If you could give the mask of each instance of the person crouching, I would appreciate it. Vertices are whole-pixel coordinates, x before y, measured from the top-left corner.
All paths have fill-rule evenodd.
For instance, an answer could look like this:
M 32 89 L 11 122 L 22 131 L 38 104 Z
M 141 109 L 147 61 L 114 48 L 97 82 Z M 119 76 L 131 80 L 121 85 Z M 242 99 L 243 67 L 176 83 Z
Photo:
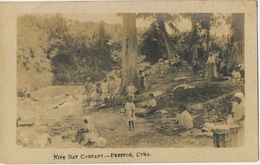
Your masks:
M 152 94 L 149 94 L 149 99 L 148 103 L 147 112 L 145 115 L 150 115 L 154 113 L 157 109 L 157 107 L 156 109 L 157 103 L 154 97 L 154 94 L 150 93 Z
M 179 115 L 179 112 L 176 116 L 177 121 L 179 125 L 185 127 L 187 129 L 189 129 L 193 127 L 193 121 L 192 117 L 188 111 L 186 110 L 186 106 L 182 105 L 179 107 L 182 112 Z
M 84 123 L 83 128 L 79 131 L 81 132 L 77 132 L 81 135 L 79 135 L 80 138 L 79 143 L 86 145 L 89 144 L 95 143 L 98 139 L 98 135 L 97 130 L 96 130 L 94 125 L 90 123 L 91 122 L 87 119 L 84 119 Z

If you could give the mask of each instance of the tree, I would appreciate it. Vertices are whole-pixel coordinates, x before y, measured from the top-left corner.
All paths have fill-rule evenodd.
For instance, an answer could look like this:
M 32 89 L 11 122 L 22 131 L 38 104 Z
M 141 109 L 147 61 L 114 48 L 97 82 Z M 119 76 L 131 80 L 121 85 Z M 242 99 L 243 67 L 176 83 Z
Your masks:
M 155 13 L 151 14 L 145 13 L 140 13 L 139 12 L 138 17 L 150 18 L 148 17 L 155 19 L 155 20 L 158 25 L 158 27 L 160 30 L 164 39 L 165 44 L 167 51 L 167 58 L 170 59 L 174 59 L 176 57 L 174 52 L 172 42 L 171 44 L 170 38 L 165 26 L 165 22 L 173 18 L 173 16 L 167 13 Z M 173 24 L 172 23 L 168 25 L 176 30 Z
M 197 22 L 195 18 L 193 17 L 196 15 L 192 14 L 191 16 L 192 28 L 192 33 L 191 31 L 192 35 L 192 44 L 193 42 L 192 49 L 192 62 L 194 62 L 197 57 L 197 43 L 198 39 L 197 28 Z
M 201 43 L 206 42 L 206 54 L 209 54 L 209 48 L 210 50 L 209 46 L 210 38 L 210 24 L 211 18 L 213 14 L 209 13 L 194 13 L 190 14 L 185 14 L 191 17 L 192 25 L 192 39 L 193 43 L 192 50 L 192 61 L 194 61 L 195 57 L 196 59 L 198 55 L 197 53 L 198 47 L 198 43 L 201 38 L 202 35 L 203 37 L 203 39 Z M 206 30 L 204 35 L 203 30 Z
M 149 29 L 145 29 L 145 32 L 141 33 L 139 36 L 138 40 L 140 44 L 139 45 L 139 53 L 146 56 L 145 61 L 152 62 L 150 63 L 155 64 L 161 58 L 165 57 L 165 54 L 167 54 L 167 51 L 163 37 L 160 30 L 159 29 L 155 23 L 152 23 Z
M 232 15 L 232 19 L 231 26 L 233 30 L 233 34 L 231 38 L 231 39 L 233 42 L 232 49 L 232 53 L 228 61 L 228 67 L 230 68 L 237 67 L 239 63 L 240 64 L 243 64 L 244 62 L 244 14 L 238 13 L 233 13 Z
M 35 14 L 29 14 L 18 17 L 17 22 L 17 90 L 34 90 L 41 87 L 52 85 L 53 79 L 51 60 L 49 57 L 49 53 L 54 53 L 50 50 L 51 46 L 49 43 L 49 35 L 44 25 L 51 23 L 43 18 L 45 17 Z
M 137 53 L 138 55 L 137 48 L 137 39 L 136 20 L 136 14 L 134 13 L 124 13 L 122 14 L 123 20 L 123 29 L 122 48 L 122 70 L 121 74 L 122 78 L 122 93 L 128 85 L 130 81 L 133 81 L 136 85 L 138 80 L 137 77 Z
M 155 13 L 155 16 L 160 30 L 161 30 L 165 43 L 167 50 L 169 60 L 170 59 L 174 59 L 175 57 L 172 45 L 171 44 L 169 36 L 167 30 L 166 32 L 165 23 L 164 25 L 165 20 L 169 14 L 167 15 L 160 13 Z

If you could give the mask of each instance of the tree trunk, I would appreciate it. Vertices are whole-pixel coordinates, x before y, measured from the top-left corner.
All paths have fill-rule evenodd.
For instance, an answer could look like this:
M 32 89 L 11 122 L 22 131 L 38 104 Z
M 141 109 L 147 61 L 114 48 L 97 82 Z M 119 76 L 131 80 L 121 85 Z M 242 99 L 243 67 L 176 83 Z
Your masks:
M 167 55 L 168 59 L 174 59 L 175 57 L 173 49 L 171 45 L 169 36 L 166 30 L 163 18 L 163 14 L 155 14 L 157 22 L 159 26 L 159 28 L 161 31 L 165 42 L 168 55 L 168 57 Z
M 244 64 L 244 14 L 237 13 L 233 13 L 232 16 L 232 26 L 231 26 L 234 31 L 233 35 L 234 41 L 233 46 L 233 50 L 231 55 L 228 61 L 228 67 L 231 69 L 238 66 L 240 64 Z
M 124 13 L 123 15 L 122 13 L 123 19 L 123 29 L 122 48 L 122 76 L 122 84 L 121 93 L 124 94 L 125 92 L 126 87 L 128 86 L 130 81 L 133 81 L 135 85 L 136 86 L 138 82 L 137 75 L 137 41 L 136 22 L 136 14 L 134 13 Z
M 194 62 L 197 57 L 197 31 L 196 22 L 192 17 L 192 30 L 193 38 L 192 53 L 192 64 Z
M 206 46 L 206 51 L 208 56 L 210 52 L 210 47 L 209 49 L 210 45 L 209 46 L 210 38 L 210 29 L 207 29 L 207 33 Z

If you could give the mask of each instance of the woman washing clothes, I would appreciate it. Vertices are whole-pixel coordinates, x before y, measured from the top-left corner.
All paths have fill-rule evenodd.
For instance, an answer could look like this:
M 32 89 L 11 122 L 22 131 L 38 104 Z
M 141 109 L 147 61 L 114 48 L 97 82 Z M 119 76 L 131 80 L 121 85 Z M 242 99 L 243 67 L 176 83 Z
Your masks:
M 86 118 L 88 119 L 84 119 L 84 122 L 82 131 L 80 137 L 80 143 L 85 145 L 87 144 L 91 144 L 97 142 L 98 138 L 98 134 L 96 129 L 94 125 L 91 121 L 90 118 Z
M 180 115 L 179 112 L 176 116 L 177 122 L 180 126 L 186 127 L 184 128 L 189 129 L 193 127 L 193 119 L 189 112 L 186 110 L 186 106 L 184 105 L 180 105 L 179 108 L 181 111 Z
M 243 93 L 241 92 L 237 92 L 234 96 L 233 105 L 232 103 L 232 108 L 233 120 L 234 124 L 237 124 L 243 126 L 238 130 L 237 137 L 237 142 L 238 146 L 242 146 L 244 142 L 245 130 L 244 126 L 245 124 L 245 98 Z

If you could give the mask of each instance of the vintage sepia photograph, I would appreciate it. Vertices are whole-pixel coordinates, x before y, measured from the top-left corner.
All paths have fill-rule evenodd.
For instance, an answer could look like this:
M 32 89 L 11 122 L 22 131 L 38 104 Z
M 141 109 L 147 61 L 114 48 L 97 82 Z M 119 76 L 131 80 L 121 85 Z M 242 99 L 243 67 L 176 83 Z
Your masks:
M 257 49 L 257 2 L 253 0 L 233 0 L 223 1 L 211 0 L 149 1 L 141 1 L 86 2 L 21 2 L 0 3 L 0 110 L 0 147 L 0 164 L 81 164 L 130 163 L 178 163 L 233 162 L 256 162 L 259 158 L 259 135 Z
M 245 67 L 245 33 L 245 14 L 227 12 L 209 13 L 170 13 L 166 12 L 132 13 L 124 13 L 31 13 L 18 16 L 16 20 L 17 50 L 16 59 L 17 67 L 16 98 L 17 102 L 16 123 L 16 144 L 21 147 L 28 148 L 235 148 L 243 146 L 245 139 L 245 97 Z

